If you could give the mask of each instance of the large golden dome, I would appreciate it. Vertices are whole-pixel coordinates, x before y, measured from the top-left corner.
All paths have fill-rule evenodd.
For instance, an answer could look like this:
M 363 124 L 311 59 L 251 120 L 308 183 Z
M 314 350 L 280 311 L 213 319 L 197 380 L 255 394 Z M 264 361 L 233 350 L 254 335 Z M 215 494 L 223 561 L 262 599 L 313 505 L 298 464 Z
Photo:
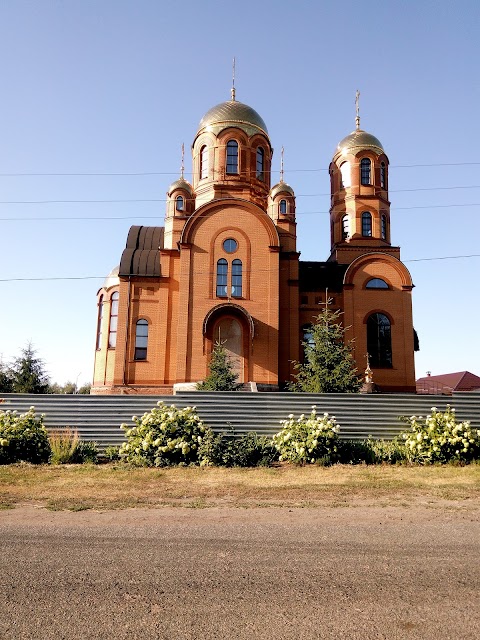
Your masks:
M 384 153 L 383 147 L 380 141 L 373 135 L 361 129 L 357 129 L 343 139 L 338 145 L 336 150 L 336 154 L 339 153 L 346 155 L 347 153 L 355 155 L 358 151 L 365 150 L 369 150 L 379 155 Z
M 268 136 L 266 124 L 259 114 L 252 108 L 245 104 L 235 100 L 231 100 L 219 104 L 211 108 L 203 117 L 200 122 L 197 135 L 206 130 L 216 133 L 229 126 L 233 126 L 241 128 L 249 135 L 259 132 Z

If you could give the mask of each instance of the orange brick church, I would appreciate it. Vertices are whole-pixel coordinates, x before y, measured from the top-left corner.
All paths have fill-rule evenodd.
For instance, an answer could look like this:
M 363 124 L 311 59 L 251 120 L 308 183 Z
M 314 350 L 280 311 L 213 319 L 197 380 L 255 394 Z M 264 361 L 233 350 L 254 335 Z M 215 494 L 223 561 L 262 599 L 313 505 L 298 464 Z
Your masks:
M 331 197 L 330 220 L 332 250 L 326 262 L 303 262 L 297 249 L 294 189 L 283 181 L 283 169 L 278 184 L 271 185 L 272 148 L 265 122 L 253 108 L 236 100 L 232 89 L 232 99 L 210 109 L 201 120 L 192 147 L 193 174 L 192 185 L 182 176 L 168 188 L 164 227 L 132 226 L 118 267 L 110 273 L 99 293 L 93 394 L 171 394 L 175 383 L 198 382 L 207 375 L 210 354 L 216 341 L 223 341 L 241 382 L 255 382 L 259 390 L 281 390 L 293 374 L 292 361 L 302 360 L 302 343 L 309 338 L 309 326 L 328 296 L 332 309 L 341 309 L 348 339 L 354 338 L 354 355 L 359 371 L 364 371 L 368 352 L 374 381 L 379 391 L 415 391 L 414 354 L 415 345 L 411 303 L 412 279 L 400 258 L 400 248 L 391 244 L 388 186 L 389 160 L 379 140 L 361 129 L 357 108 L 356 129 L 339 143 L 330 165 Z

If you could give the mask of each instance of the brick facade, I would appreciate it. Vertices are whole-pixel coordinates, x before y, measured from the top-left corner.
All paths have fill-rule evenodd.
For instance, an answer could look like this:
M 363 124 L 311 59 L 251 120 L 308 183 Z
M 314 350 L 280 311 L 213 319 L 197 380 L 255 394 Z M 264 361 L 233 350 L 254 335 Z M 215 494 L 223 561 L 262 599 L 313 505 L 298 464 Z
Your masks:
M 164 227 L 132 227 L 118 270 L 113 271 L 98 294 L 99 316 L 92 394 L 140 393 L 170 394 L 174 383 L 203 380 L 208 371 L 209 355 L 217 339 L 224 342 L 242 382 L 253 381 L 272 390 L 283 386 L 292 376 L 292 362 L 301 359 L 304 333 L 328 295 L 334 308 L 342 309 L 348 338 L 355 338 L 355 357 L 359 371 L 365 368 L 367 350 L 373 350 L 374 380 L 381 391 L 415 391 L 414 340 L 411 304 L 412 281 L 400 258 L 400 249 L 390 244 L 390 204 L 388 200 L 388 159 L 378 139 L 358 129 L 340 143 L 331 165 L 331 254 L 327 262 L 301 263 L 296 244 L 295 192 L 282 180 L 271 189 L 270 178 L 272 151 L 265 123 L 253 109 L 234 100 L 215 106 L 204 116 L 192 146 L 194 184 L 190 185 L 183 176 L 169 187 Z

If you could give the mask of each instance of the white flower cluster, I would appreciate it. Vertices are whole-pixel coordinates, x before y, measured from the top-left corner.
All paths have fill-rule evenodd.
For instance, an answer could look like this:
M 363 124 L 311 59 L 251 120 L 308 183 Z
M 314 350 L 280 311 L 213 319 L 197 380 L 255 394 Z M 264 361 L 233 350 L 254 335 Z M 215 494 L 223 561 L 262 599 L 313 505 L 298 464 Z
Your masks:
M 331 457 L 337 450 L 339 427 L 334 417 L 326 413 L 318 416 L 314 405 L 309 416 L 302 414 L 297 420 L 292 413 L 281 424 L 282 430 L 273 436 L 273 442 L 280 455 L 279 460 L 294 462 L 298 464 L 313 463 L 322 458 Z
M 208 429 L 202 422 L 195 411 L 195 407 L 180 409 L 173 405 L 169 407 L 160 401 L 150 412 L 146 412 L 141 418 L 133 415 L 132 419 L 136 426 L 130 428 L 125 424 L 120 426 L 125 432 L 127 440 L 120 448 L 120 455 L 125 461 L 152 466 L 163 466 L 168 464 L 189 463 L 198 463 L 198 449 Z
M 445 412 L 438 411 L 436 407 L 432 407 L 431 412 L 426 418 L 414 416 L 408 417 L 409 430 L 402 433 L 402 437 L 405 441 L 407 455 L 410 461 L 430 464 L 435 462 L 466 461 L 474 459 L 480 452 L 480 430 L 472 429 L 469 421 L 457 423 L 454 409 L 447 405 Z

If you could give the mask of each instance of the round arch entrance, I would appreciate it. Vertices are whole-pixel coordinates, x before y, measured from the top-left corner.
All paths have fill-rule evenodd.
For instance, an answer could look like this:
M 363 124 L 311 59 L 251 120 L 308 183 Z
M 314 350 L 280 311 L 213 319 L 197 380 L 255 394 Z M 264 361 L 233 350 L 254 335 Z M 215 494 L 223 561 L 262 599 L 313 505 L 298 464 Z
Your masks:
M 206 342 L 207 353 L 211 353 L 216 343 L 220 343 L 225 348 L 233 369 L 238 376 L 238 382 L 243 383 L 249 379 L 249 357 L 250 347 L 254 334 L 254 327 L 253 320 L 248 312 L 239 305 L 231 304 L 221 304 L 212 309 L 205 318 L 203 326 L 203 331 Z

